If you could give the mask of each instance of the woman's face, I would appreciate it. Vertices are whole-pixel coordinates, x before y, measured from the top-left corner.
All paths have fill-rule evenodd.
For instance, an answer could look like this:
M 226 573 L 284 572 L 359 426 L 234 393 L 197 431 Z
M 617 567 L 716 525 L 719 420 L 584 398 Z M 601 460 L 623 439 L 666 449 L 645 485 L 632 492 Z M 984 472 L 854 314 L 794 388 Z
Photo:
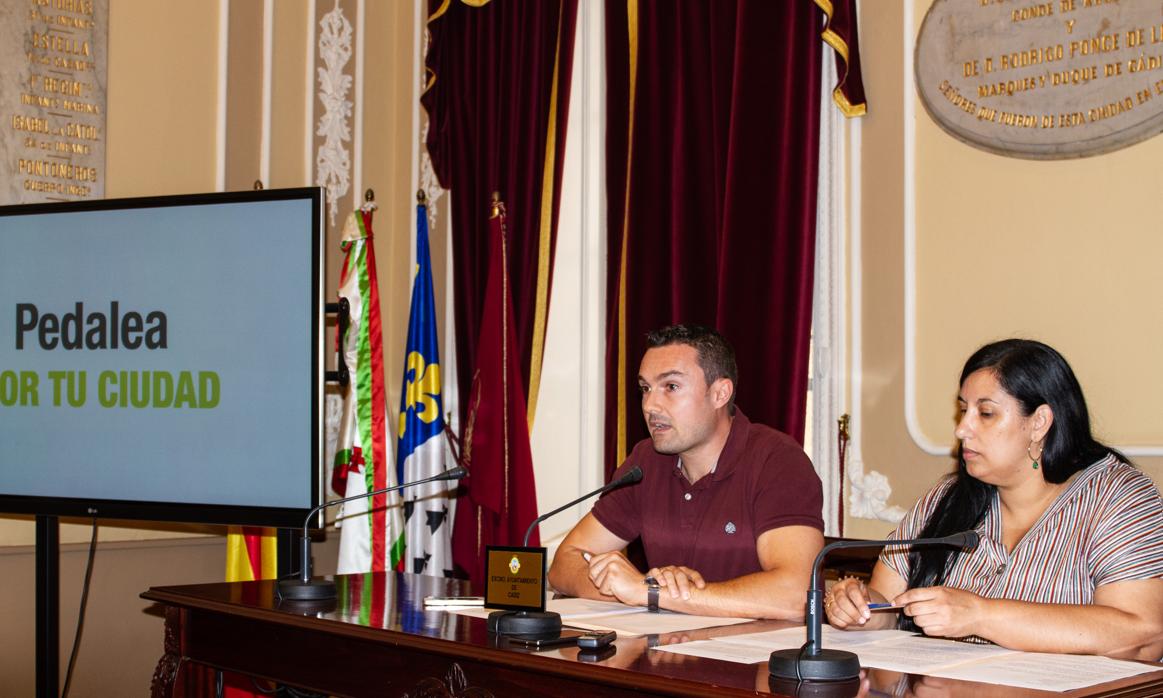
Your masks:
M 969 375 L 962 385 L 958 399 L 960 418 L 954 434 L 961 441 L 963 457 L 970 475 L 986 483 L 1001 486 L 1012 484 L 1021 475 L 1028 475 L 1033 466 L 1027 450 L 1033 437 L 1035 415 L 1024 416 L 1020 403 L 1002 388 L 992 370 L 982 369 Z M 1040 443 L 1032 449 L 1033 455 L 1040 455 Z

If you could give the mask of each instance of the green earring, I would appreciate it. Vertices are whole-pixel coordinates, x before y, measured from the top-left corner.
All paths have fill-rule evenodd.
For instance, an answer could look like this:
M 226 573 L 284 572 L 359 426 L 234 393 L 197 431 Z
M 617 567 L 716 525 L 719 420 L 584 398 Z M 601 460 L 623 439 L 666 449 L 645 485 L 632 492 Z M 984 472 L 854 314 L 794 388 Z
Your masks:
M 1037 458 L 1033 457 L 1031 452 L 1031 448 L 1035 442 L 1032 441 L 1030 445 L 1027 446 L 1027 456 L 1031 459 L 1032 463 L 1032 469 L 1036 470 L 1039 469 L 1039 464 Z

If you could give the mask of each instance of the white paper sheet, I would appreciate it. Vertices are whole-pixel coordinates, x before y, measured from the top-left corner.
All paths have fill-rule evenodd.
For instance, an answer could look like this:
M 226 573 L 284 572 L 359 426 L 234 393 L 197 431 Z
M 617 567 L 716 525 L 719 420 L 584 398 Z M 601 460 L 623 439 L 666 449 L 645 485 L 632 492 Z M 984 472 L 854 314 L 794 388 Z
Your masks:
M 657 647 L 653 649 L 748 664 L 767 661 L 772 651 L 780 649 L 794 649 L 802 646 L 806 638 L 805 626 L 797 626 L 778 630 L 718 637 L 703 641 L 697 641 Z M 914 637 L 913 633 L 896 630 L 857 632 L 846 632 L 825 626 L 822 634 L 825 647 L 854 651 L 858 648 L 887 640 Z
M 728 618 L 692 615 L 670 612 L 650 613 L 643 607 L 627 606 L 619 603 L 576 598 L 549 599 L 546 610 L 559 613 L 565 625 L 587 629 L 614 630 L 623 636 L 633 636 L 686 631 L 751 622 L 751 618 Z M 496 609 L 454 607 L 446 610 L 451 613 L 481 618 L 485 618 Z
M 614 630 L 622 636 L 632 636 L 689 631 L 750 622 L 754 619 L 729 618 L 692 615 L 662 611 L 658 613 L 639 613 L 615 615 L 583 616 L 572 616 L 567 619 L 563 617 L 563 622 L 567 625 L 589 629 L 607 629 Z
M 858 655 L 861 666 L 930 676 L 1060 692 L 1082 688 L 1160 670 L 1163 666 L 1123 661 L 1098 656 L 1019 652 L 994 645 L 980 645 L 926 637 L 898 630 L 847 632 L 825 626 L 821 635 L 825 647 L 853 651 Z M 773 650 L 799 648 L 805 640 L 805 628 L 800 626 L 778 630 L 736 635 L 657 647 L 654 650 L 748 664 L 766 661 Z
M 908 637 L 892 639 L 852 649 L 858 654 L 861 666 L 879 668 L 908 673 L 932 675 L 935 670 L 966 662 L 1011 654 L 1015 651 L 993 645 L 973 644 L 912 635 Z
M 799 648 L 806 640 L 806 629 L 803 625 L 778 630 L 713 638 L 715 640 L 750 645 L 768 650 Z M 841 649 L 849 649 L 890 639 L 911 637 L 914 633 L 898 630 L 886 630 L 851 632 L 842 631 L 825 625 L 822 629 L 822 640 L 825 647 Z
M 628 606 L 621 603 L 580 598 L 560 598 L 547 601 L 547 610 L 559 613 L 564 619 L 579 616 L 593 617 L 597 616 L 630 614 L 648 612 L 645 607 Z
M 1029 688 L 1058 691 L 1067 691 L 1138 675 L 1158 670 L 1162 667 L 1111 659 L 1106 657 L 1041 653 L 1013 653 L 983 662 L 975 662 L 930 672 L 934 676 Z
M 452 607 L 448 608 L 430 607 L 423 609 L 427 612 L 442 611 L 454 614 L 482 618 L 487 618 L 489 614 L 497 609 L 474 607 Z

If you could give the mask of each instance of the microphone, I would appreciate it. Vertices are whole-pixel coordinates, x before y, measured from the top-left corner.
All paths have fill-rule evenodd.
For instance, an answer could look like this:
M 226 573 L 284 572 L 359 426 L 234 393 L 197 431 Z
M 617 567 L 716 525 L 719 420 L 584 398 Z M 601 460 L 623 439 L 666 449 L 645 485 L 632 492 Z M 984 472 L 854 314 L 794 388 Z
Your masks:
M 387 493 L 393 491 L 438 481 L 458 480 L 468 475 L 468 471 L 462 466 L 457 466 L 430 477 L 415 481 L 383 488 L 357 495 L 323 503 L 313 508 L 305 518 L 302 530 L 301 549 L 302 564 L 299 579 L 281 579 L 278 584 L 278 595 L 282 599 L 301 601 L 318 601 L 336 598 L 335 581 L 323 579 L 311 580 L 311 542 L 309 537 L 308 528 L 311 518 L 325 508 L 351 501 Z
M 623 485 L 636 483 L 641 481 L 643 477 L 641 466 L 635 466 L 618 478 L 598 489 L 583 495 L 572 501 L 536 518 L 530 525 L 525 534 L 522 545 L 527 547 L 532 532 L 536 526 L 545 520 L 587 499 Z
M 548 636 L 558 634 L 563 626 L 559 613 L 540 610 L 500 610 L 492 612 L 488 617 L 487 623 L 488 631 L 503 635 L 536 636 Z M 525 534 L 522 547 L 528 548 L 529 537 L 536 526 L 545 520 L 585 500 L 621 486 L 640 482 L 644 477 L 640 466 L 636 465 L 621 476 L 601 487 L 583 495 L 551 511 L 536 518 L 529 526 Z M 544 589 L 545 581 L 544 576 L 541 581 L 542 599 L 544 599 Z
M 814 561 L 807 597 L 805 624 L 806 628 L 806 642 L 801 648 L 772 651 L 769 660 L 769 671 L 771 676 L 782 679 L 834 681 L 851 679 L 858 676 L 860 668 L 858 656 L 849 651 L 823 649 L 821 641 L 822 631 L 821 607 L 824 594 L 820 579 L 822 563 L 827 554 L 837 549 L 852 548 L 941 545 L 966 549 L 976 548 L 980 535 L 972 529 L 943 537 L 893 540 L 839 540 L 824 546 Z

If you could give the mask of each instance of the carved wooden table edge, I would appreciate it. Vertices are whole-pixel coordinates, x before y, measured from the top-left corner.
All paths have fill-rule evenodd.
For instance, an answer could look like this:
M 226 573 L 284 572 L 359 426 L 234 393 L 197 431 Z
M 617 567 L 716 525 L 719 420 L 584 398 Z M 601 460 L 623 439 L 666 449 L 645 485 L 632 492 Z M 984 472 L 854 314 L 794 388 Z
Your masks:
M 383 628 L 337 623 L 329 627 L 330 635 L 364 641 L 387 648 L 398 647 L 442 657 L 450 662 L 445 678 L 446 682 L 466 675 L 461 665 L 470 662 L 550 679 L 557 678 L 584 683 L 596 689 L 588 695 L 603 695 L 601 689 L 626 691 L 638 694 L 685 698 L 692 696 L 707 696 L 713 698 L 737 698 L 741 695 L 755 695 L 755 691 L 670 676 L 649 674 L 629 669 L 591 664 L 528 652 L 517 651 L 505 646 L 489 646 Z M 276 608 L 258 608 L 194 596 L 166 587 L 154 587 L 141 594 L 142 598 L 161 604 L 165 610 L 165 629 L 164 652 L 157 665 L 151 686 L 152 698 L 172 698 L 178 686 L 179 673 L 192 664 L 217 670 L 247 673 L 246 666 L 211 663 L 198 656 L 184 657 L 185 634 L 191 613 L 203 618 L 209 614 L 226 618 L 244 618 L 257 623 L 295 627 L 311 633 L 320 633 L 318 619 L 290 614 Z M 401 698 L 445 695 L 441 693 L 414 693 L 410 691 L 400 694 Z M 465 695 L 482 696 L 488 690 L 467 686 L 467 680 L 463 685 L 472 691 Z M 439 690 L 425 679 L 429 689 Z M 208 681 L 203 677 L 199 685 Z
M 217 617 L 232 622 L 242 619 L 273 628 L 294 628 L 308 634 L 356 640 L 371 647 L 395 648 L 439 657 L 449 663 L 440 676 L 418 677 L 414 686 L 399 694 L 400 698 L 485 697 L 494 695 L 488 688 L 471 686 L 465 667 L 488 671 L 499 669 L 529 676 L 536 680 L 560 679 L 593 687 L 585 695 L 621 694 L 628 692 L 649 695 L 679 697 L 702 696 L 729 698 L 761 694 L 755 687 L 726 686 L 675 676 L 581 662 L 551 654 L 545 656 L 508 647 L 414 633 L 402 630 L 331 621 L 321 628 L 322 619 L 277 608 L 254 606 L 218 600 L 189 590 L 203 585 L 181 587 L 153 587 L 140 596 L 163 606 L 165 613 L 164 650 L 151 680 L 151 696 L 164 698 L 196 692 L 196 686 L 211 686 L 205 675 L 194 681 L 180 675 L 191 662 L 199 667 L 249 673 L 247 664 L 232 666 L 209 662 L 199 656 L 183 657 L 192 615 L 200 619 Z M 1103 690 L 1081 689 L 1056 695 L 1110 698 L 1142 698 L 1163 696 L 1163 665 L 1153 665 L 1162 671 L 1155 678 L 1131 677 Z M 334 690 L 335 695 L 350 695 Z M 479 618 L 468 622 L 483 623 Z M 757 665 L 746 665 L 758 671 Z

